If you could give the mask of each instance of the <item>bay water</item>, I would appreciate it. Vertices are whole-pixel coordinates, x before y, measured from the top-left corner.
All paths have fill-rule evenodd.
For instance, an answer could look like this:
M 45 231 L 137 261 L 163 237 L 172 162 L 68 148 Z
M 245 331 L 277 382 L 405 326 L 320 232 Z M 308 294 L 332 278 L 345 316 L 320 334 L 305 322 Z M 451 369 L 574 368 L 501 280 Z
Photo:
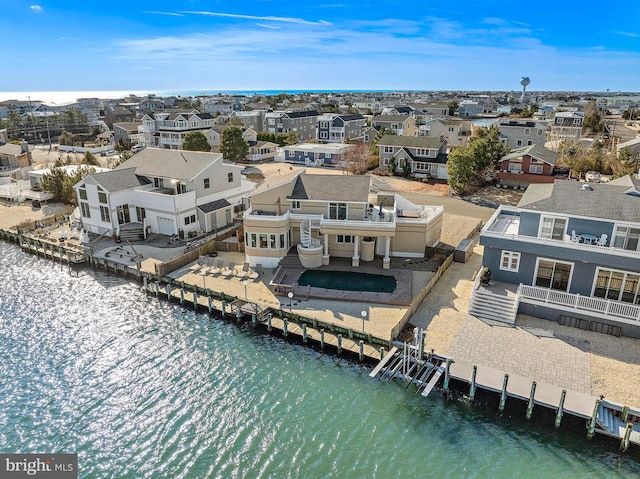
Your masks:
M 384 478 L 449 477 L 462 478 L 559 478 L 640 477 L 639 452 L 619 453 L 615 441 L 586 439 L 583 424 L 553 429 L 553 420 L 536 409 L 532 421 L 525 421 L 523 411 L 498 413 L 494 404 L 470 406 L 465 399 L 444 399 L 439 393 L 425 399 L 401 382 L 370 379 L 368 367 L 270 336 L 143 295 L 138 283 L 96 270 L 69 271 L 67 267 L 22 252 L 17 246 L 0 242 L 0 453 L 78 453 L 80 478 Z

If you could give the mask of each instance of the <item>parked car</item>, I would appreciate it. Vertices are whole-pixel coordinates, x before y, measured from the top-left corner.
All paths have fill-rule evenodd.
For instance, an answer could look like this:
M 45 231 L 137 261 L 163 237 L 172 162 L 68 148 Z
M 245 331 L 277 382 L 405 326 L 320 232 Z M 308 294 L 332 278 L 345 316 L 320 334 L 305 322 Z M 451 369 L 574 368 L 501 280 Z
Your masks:
M 599 172 L 595 171 L 588 171 L 585 175 L 585 180 L 588 182 L 600 182 L 601 178 L 601 174 Z
M 134 153 L 137 153 L 143 150 L 145 146 L 138 144 L 131 147 L 131 151 Z

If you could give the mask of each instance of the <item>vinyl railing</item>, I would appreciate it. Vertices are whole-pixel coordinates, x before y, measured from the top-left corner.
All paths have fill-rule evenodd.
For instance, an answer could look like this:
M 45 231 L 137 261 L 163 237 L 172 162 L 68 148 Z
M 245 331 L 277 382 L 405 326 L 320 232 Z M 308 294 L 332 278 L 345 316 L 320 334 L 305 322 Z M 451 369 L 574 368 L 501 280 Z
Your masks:
M 517 291 L 519 299 L 529 302 L 537 302 L 561 306 L 586 313 L 595 313 L 613 320 L 620 318 L 640 322 L 640 306 L 634 304 L 591 297 L 544 288 L 520 284 Z

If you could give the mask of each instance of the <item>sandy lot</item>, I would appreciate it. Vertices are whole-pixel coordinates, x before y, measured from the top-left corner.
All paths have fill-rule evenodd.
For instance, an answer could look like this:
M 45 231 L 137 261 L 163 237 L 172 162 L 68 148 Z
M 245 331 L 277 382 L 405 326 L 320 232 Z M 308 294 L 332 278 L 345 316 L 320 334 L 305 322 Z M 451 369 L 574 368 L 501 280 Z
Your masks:
M 0 200 L 0 228 L 7 230 L 27 220 L 36 221 L 52 215 L 65 214 L 66 206 L 60 203 L 53 203 L 47 204 L 39 209 L 33 209 L 29 201 L 19 205 L 5 200 Z

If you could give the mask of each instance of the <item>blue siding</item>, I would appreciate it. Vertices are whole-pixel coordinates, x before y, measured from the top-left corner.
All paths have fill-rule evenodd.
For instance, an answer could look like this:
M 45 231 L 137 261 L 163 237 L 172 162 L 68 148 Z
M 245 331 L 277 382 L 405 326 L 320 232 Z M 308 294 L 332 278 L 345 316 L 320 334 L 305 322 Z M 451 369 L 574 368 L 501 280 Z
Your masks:
M 567 232 L 569 235 L 574 230 L 578 235 L 583 234 L 591 234 L 599 237 L 603 234 L 607 234 L 607 244 L 609 244 L 613 234 L 613 223 L 605 221 L 590 220 L 583 218 L 570 218 L 568 223 Z

